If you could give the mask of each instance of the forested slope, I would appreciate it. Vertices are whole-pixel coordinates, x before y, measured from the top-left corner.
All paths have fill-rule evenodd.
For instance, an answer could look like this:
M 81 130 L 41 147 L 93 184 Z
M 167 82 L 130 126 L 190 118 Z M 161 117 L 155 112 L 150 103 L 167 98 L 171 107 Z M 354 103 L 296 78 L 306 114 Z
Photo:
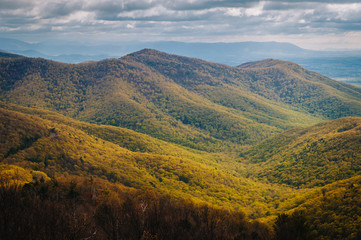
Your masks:
M 269 99 L 282 102 L 304 110 L 315 116 L 320 116 L 326 119 L 333 119 L 350 116 L 360 116 L 361 107 L 360 103 L 361 95 L 361 88 L 346 84 L 330 79 L 315 72 L 309 71 L 294 63 L 271 59 L 261 61 L 243 64 L 238 67 L 245 70 L 251 75 L 253 80 L 250 84 L 255 92 Z
M 265 216 L 278 211 L 276 206 L 285 199 L 297 196 L 290 188 L 267 184 L 258 183 L 221 167 L 211 159 L 203 158 L 194 153 L 170 148 L 170 153 L 163 154 L 134 152 L 117 145 L 118 138 L 114 139 L 114 143 L 86 133 L 86 129 L 92 129 L 92 124 L 85 124 L 84 131 L 79 127 L 72 127 L 57 120 L 50 121 L 34 113 L 31 115 L 0 108 L 0 121 L 3 125 L 1 129 L 1 163 L 15 165 L 28 169 L 44 172 L 53 179 L 65 173 L 82 176 L 92 175 L 135 188 L 150 187 L 162 193 L 166 193 L 176 198 L 182 197 L 192 199 L 197 202 L 206 202 L 229 208 L 239 208 L 254 217 Z M 112 135 L 121 133 L 122 129 L 104 128 Z M 135 140 L 143 143 L 150 139 L 145 137 Z M 132 138 L 126 141 L 133 142 Z M 139 136 L 138 132 L 133 136 Z
M 271 182 L 284 183 L 292 186 L 301 187 L 309 187 L 322 186 L 340 180 L 352 177 L 361 173 L 361 118 L 357 117 L 348 117 L 326 122 L 304 129 L 291 130 L 266 140 L 244 153 L 244 157 L 249 161 L 251 170 L 257 177 L 264 178 Z
M 279 62 L 271 66 L 250 68 L 233 67 L 211 63 L 200 60 L 177 56 L 147 49 L 121 58 L 78 64 L 66 64 L 40 59 L 20 58 L 14 59 L 2 58 L 0 62 L 0 100 L 25 106 L 55 111 L 77 119 L 89 122 L 123 127 L 147 134 L 160 139 L 190 147 L 210 151 L 223 151 L 234 147 L 234 144 L 253 144 L 288 128 L 309 126 L 322 120 L 351 115 L 361 115 L 360 89 L 343 84 L 306 70 L 294 64 Z
M 60 240 L 67 239 L 94 239 L 98 240 L 115 239 L 167 239 L 172 240 L 207 239 L 236 239 L 240 238 L 250 240 L 255 238 L 267 240 L 272 238 L 272 232 L 269 227 L 256 221 L 251 221 L 239 210 L 230 210 L 213 206 L 205 203 L 200 204 L 187 199 L 175 199 L 168 195 L 160 194 L 153 190 L 145 188 L 136 190 L 92 176 L 81 177 L 67 174 L 50 179 L 45 174 L 40 178 L 31 179 L 35 171 L 26 169 L 12 165 L 0 165 L 0 236 L 1 240 L 26 239 Z M 28 179 L 23 177 L 28 175 Z
M 31 219 L 40 221 L 34 211 L 54 222 L 54 228 L 45 224 L 38 227 L 44 232 L 57 231 L 57 238 L 88 238 L 98 228 L 95 239 L 117 238 L 118 234 L 136 239 L 204 239 L 358 239 L 361 235 L 357 227 L 361 215 L 359 210 L 361 159 L 361 89 L 337 82 L 292 63 L 271 59 L 232 67 L 146 49 L 120 58 L 77 64 L 67 64 L 45 60 L 3 55 L 0 61 L 0 193 L 9 208 L 0 205 L 0 209 L 13 224 L 22 209 L 30 216 L 20 223 L 28 228 L 11 228 L 20 236 L 37 233 L 36 226 L 27 224 Z M 0 238 L 9 239 L 8 231 L 1 225 Z M 263 220 L 267 225 L 250 221 L 246 218 Z M 55 219 L 60 219 L 75 226 L 65 225 Z M 117 225 L 121 220 L 129 225 Z

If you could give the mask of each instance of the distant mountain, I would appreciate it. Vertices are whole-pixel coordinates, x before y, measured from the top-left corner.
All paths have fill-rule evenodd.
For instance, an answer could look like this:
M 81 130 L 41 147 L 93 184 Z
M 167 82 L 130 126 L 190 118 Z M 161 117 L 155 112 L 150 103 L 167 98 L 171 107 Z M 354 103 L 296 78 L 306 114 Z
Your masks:
M 14 54 L 0 49 L 0 58 L 18 58 L 23 56 L 15 54 Z
M 173 54 L 181 55 L 203 59 L 209 61 L 235 66 L 245 62 L 268 58 L 278 58 L 283 59 L 290 56 L 311 56 L 315 52 L 299 48 L 299 47 L 288 43 L 268 42 L 251 42 L 229 43 L 190 43 L 169 41 L 155 42 L 112 42 L 104 44 L 93 44 L 76 42 L 56 41 L 47 41 L 31 44 L 17 40 L 7 39 L 0 38 L 0 46 L 4 49 L 31 57 L 41 57 L 48 56 L 49 59 L 61 61 L 62 56 L 81 56 L 85 59 L 90 60 L 100 60 L 93 57 L 100 56 L 107 58 L 119 57 L 146 48 L 155 49 Z M 70 58 L 64 62 L 78 63 L 81 58 Z
M 22 41 L 14 39 L 2 38 L 0 38 L 0 48 L 9 51 L 13 51 L 13 52 L 30 50 L 34 49 L 35 45 Z
M 269 58 L 287 59 L 287 57 L 296 56 L 305 56 L 312 55 L 313 51 L 306 50 L 289 43 L 269 42 L 250 42 L 228 43 L 193 43 L 171 42 L 156 42 L 154 43 L 149 43 L 145 46 L 147 47 L 155 49 L 173 54 L 181 55 L 198 58 L 213 62 L 225 64 L 233 66 L 246 62 Z
M 93 123 L 113 125 L 127 128 L 150 135 L 157 138 L 197 149 L 221 151 L 235 144 L 253 144 L 287 128 L 308 126 L 325 119 L 332 119 L 352 115 L 361 116 L 361 89 L 332 80 L 313 72 L 308 71 L 295 64 L 289 62 L 277 61 L 271 66 L 261 68 L 248 66 L 248 68 L 226 66 L 191 58 L 176 56 L 153 50 L 146 49 L 120 58 L 74 65 L 54 62 L 42 59 L 1 59 L 0 64 L 0 75 L 3 80 L 0 85 L 0 100 L 21 105 L 57 111 L 68 116 Z M 266 60 L 263 64 L 267 64 L 271 60 Z
M 70 63 L 76 63 L 93 60 L 100 60 L 108 58 L 118 58 L 125 55 L 145 48 L 149 48 L 174 54 L 202 59 L 213 62 L 236 66 L 246 62 L 262 60 L 268 58 L 272 58 L 295 62 L 306 68 L 320 73 L 327 76 L 344 82 L 361 85 L 361 74 L 359 70 L 361 66 L 361 51 L 315 51 L 300 48 L 290 43 L 270 42 L 247 42 L 225 43 L 220 42 L 216 43 L 190 43 L 169 41 L 155 42 L 121 42 L 115 41 L 100 43 L 79 42 L 55 40 L 36 43 L 29 43 L 13 39 L 8 39 L 0 38 L 0 48 L 12 52 L 30 57 L 41 57 L 58 61 Z
M 39 57 L 53 60 L 62 62 L 73 63 L 78 63 L 87 61 L 92 60 L 100 60 L 113 57 L 118 57 L 128 53 L 123 51 L 119 54 L 112 54 L 112 51 L 105 51 L 102 49 L 97 50 L 97 46 L 89 46 L 81 43 L 73 42 L 57 41 L 51 42 L 29 43 L 13 39 L 0 38 L 0 48 L 11 52 L 29 57 Z

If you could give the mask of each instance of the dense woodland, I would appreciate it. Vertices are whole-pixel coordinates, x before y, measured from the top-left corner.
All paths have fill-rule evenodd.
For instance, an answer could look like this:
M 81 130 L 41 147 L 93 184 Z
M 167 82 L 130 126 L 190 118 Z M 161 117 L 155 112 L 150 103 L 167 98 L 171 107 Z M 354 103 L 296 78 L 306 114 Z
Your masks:
M 111 182 L 119 182 L 128 187 L 152 187 L 164 192 L 170 192 L 174 196 L 190 198 L 197 202 L 207 202 L 233 209 L 238 208 L 247 212 L 253 218 L 265 216 L 275 212 L 278 207 L 279 203 L 296 196 L 291 188 L 260 183 L 244 177 L 239 173 L 231 170 L 242 165 L 235 163 L 224 163 L 220 160 L 223 155 L 218 156 L 208 155 L 203 152 L 195 152 L 169 145 L 167 149 L 150 149 L 146 152 L 131 151 L 118 145 L 126 145 L 129 139 L 111 138 L 118 135 L 122 129 L 101 127 L 91 124 L 85 124 L 84 131 L 66 124 L 82 125 L 82 123 L 54 114 L 47 117 L 52 119 L 51 121 L 38 117 L 50 112 L 37 111 L 37 113 L 27 114 L 4 109 L 0 109 L 0 120 L 8 127 L 3 127 L 2 162 L 41 171 L 53 178 L 62 173 L 81 175 L 91 174 L 106 179 Z M 153 139 L 142 138 L 135 133 L 127 133 L 134 138 L 138 137 L 137 149 L 143 149 L 153 140 L 155 146 L 160 143 Z M 106 140 L 86 133 L 89 128 L 91 133 L 108 132 L 110 137 Z M 32 112 L 30 108 L 18 108 L 24 110 Z
M 56 111 L 76 119 L 94 123 L 118 126 L 134 130 L 166 141 L 201 150 L 210 151 L 228 150 L 236 145 L 253 144 L 284 130 L 289 128 L 310 126 L 322 120 L 361 115 L 361 92 L 359 88 L 337 82 L 287 62 L 267 60 L 263 64 L 272 61 L 273 65 L 260 69 L 256 62 L 254 68 L 231 67 L 188 58 L 170 55 L 152 50 L 144 50 L 118 59 L 111 59 L 98 62 L 77 64 L 65 64 L 42 59 L 20 58 L 1 58 L 0 63 L 0 100 L 25 106 Z
M 258 222 L 248 220 L 242 212 L 228 210 L 211 206 L 207 204 L 196 204 L 191 201 L 182 199 L 176 200 L 168 196 L 163 196 L 152 190 L 146 189 L 134 190 L 91 177 L 71 177 L 66 180 L 63 178 L 46 181 L 42 178 L 33 181 L 23 185 L 15 184 L 9 184 L 3 177 L 0 189 L 1 214 L 0 223 L 0 239 L 151 239 L 271 239 L 272 233 L 266 225 Z
M 232 67 L 168 54 L 147 49 L 121 58 L 77 64 L 66 64 L 45 60 L 3 55 L 0 63 L 0 239 L 294 239 L 361 239 L 360 180 L 361 146 L 361 89 L 332 80 L 291 63 L 271 59 Z
M 361 154 L 360 150 L 361 140 L 361 118 L 351 117 L 334 120 L 308 128 L 296 130 L 291 130 L 267 140 L 254 147 L 241 155 L 251 162 L 251 171 L 261 178 L 266 178 L 268 181 L 286 184 L 296 187 L 310 187 L 321 186 L 332 183 L 338 180 L 346 179 L 361 173 Z

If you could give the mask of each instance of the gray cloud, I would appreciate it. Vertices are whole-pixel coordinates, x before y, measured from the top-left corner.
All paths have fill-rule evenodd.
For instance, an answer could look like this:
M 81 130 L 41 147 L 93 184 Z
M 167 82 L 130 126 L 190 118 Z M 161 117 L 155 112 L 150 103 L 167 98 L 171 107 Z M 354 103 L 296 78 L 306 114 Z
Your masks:
M 42 18 L 55 18 L 69 15 L 83 8 L 83 6 L 81 2 L 77 1 L 69 1 L 65 2 L 55 2 L 43 3 L 46 4 L 42 7 L 42 13 L 40 13 Z
M 168 1 L 164 1 L 164 5 L 171 9 L 176 10 L 200 10 L 216 8 L 223 7 L 246 7 L 246 8 L 254 5 L 255 4 L 259 3 L 259 1 L 253 0 L 201 0 L 197 1 L 187 0 L 181 1 L 183 0 L 176 0 L 174 1 L 170 0 L 166 0 Z
M 351 3 L 359 3 L 359 0 L 326 0 L 328 1 L 320 0 L 273 0 L 273 2 L 277 2 L 294 3 L 346 3 L 344 4 Z
M 24 8 L 35 5 L 30 1 L 24 0 L 23 0 L 0 0 L 0 9 L 13 9 Z
M 241 1 L 235 0 L 101 0 L 0 0 L 0 34 L 3 36 L 8 34 L 27 35 L 46 34 L 54 36 L 61 35 L 71 36 L 78 35 L 91 36 L 92 34 L 108 36 L 120 36 L 126 38 L 141 38 L 150 36 L 158 39 L 183 39 L 216 41 L 224 36 L 228 39 L 240 39 L 244 36 L 256 36 L 271 35 L 278 36 L 297 35 L 305 37 L 320 34 L 339 34 L 340 38 L 349 33 L 361 35 L 361 3 L 357 0 L 333 0 L 329 1 L 313 0 L 297 0 L 289 1 L 279 0 L 265 1 L 247 0 Z
M 266 2 L 265 7 L 264 5 L 264 10 L 277 10 L 281 11 L 290 10 L 297 10 L 312 9 L 317 8 L 320 4 L 316 2 L 291 2 L 274 1 L 270 2 Z

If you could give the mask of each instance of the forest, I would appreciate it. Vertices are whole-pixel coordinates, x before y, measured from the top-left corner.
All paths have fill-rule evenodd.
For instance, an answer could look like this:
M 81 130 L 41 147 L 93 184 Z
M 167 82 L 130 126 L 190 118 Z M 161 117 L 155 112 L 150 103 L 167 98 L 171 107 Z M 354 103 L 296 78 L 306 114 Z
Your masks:
M 231 211 L 206 204 L 196 204 L 189 200 L 173 199 L 169 196 L 163 196 L 156 192 L 146 188 L 135 190 L 107 182 L 96 178 L 78 177 L 69 179 L 60 178 L 47 181 L 42 178 L 22 185 L 6 182 L 3 177 L 0 188 L 1 216 L 0 221 L 1 225 L 0 234 L 1 239 L 152 239 L 270 239 L 271 235 L 270 229 L 266 225 L 256 221 L 249 221 L 241 211 Z
M 270 239 L 361 239 L 360 177 L 361 119 L 361 88 L 338 82 L 289 62 L 271 59 L 233 67 L 164 53 L 149 48 L 120 58 L 76 64 L 65 64 L 44 59 L 2 55 L 0 61 L 0 239 Z

